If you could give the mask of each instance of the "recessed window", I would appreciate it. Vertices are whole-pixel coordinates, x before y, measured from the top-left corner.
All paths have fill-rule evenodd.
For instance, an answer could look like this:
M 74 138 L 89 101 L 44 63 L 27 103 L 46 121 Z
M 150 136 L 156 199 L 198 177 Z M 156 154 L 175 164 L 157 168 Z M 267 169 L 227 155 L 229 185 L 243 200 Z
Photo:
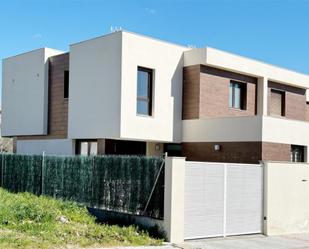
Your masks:
M 153 70 L 148 68 L 138 67 L 137 84 L 137 114 L 149 116 L 153 115 L 152 114 L 152 100 Z
M 294 162 L 304 162 L 304 146 L 292 145 L 291 146 L 291 161 Z
M 277 116 L 285 116 L 285 92 L 283 91 L 278 90 L 274 89 L 271 89 L 270 102 L 270 115 Z
M 76 154 L 79 155 L 83 155 L 87 156 L 92 155 L 97 155 L 98 151 L 98 149 L 97 140 L 77 140 L 76 143 Z
M 64 98 L 69 98 L 69 71 L 67 70 L 65 71 L 64 72 Z
M 229 108 L 233 108 L 243 110 L 245 109 L 246 95 L 246 84 L 244 83 L 232 81 L 230 82 L 229 91 Z

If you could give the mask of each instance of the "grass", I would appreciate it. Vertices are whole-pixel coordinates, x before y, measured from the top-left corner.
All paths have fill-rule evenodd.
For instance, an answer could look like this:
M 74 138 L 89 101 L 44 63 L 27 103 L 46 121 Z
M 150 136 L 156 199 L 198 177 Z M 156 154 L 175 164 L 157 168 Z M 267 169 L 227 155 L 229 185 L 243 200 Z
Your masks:
M 123 227 L 112 225 L 99 224 L 95 222 L 95 218 L 89 214 L 86 208 L 72 202 L 63 201 L 44 196 L 38 197 L 29 193 L 25 193 L 13 194 L 0 188 L 0 248 L 13 249 L 19 248 L 28 249 L 43 248 L 41 249 L 54 248 L 68 248 L 122 246 L 147 245 L 159 245 L 163 242 L 157 239 L 151 238 L 146 232 L 140 231 L 135 227 Z

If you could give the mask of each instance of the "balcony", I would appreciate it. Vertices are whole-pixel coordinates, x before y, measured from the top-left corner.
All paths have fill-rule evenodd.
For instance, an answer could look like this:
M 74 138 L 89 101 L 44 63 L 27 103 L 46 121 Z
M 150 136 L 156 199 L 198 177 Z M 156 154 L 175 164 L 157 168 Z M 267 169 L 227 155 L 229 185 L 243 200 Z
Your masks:
M 183 142 L 236 142 L 261 141 L 279 143 L 303 145 L 309 145 L 309 122 L 293 120 L 288 119 L 257 115 L 257 116 L 234 117 L 214 118 L 210 118 L 190 120 L 183 120 L 183 136 L 182 138 Z

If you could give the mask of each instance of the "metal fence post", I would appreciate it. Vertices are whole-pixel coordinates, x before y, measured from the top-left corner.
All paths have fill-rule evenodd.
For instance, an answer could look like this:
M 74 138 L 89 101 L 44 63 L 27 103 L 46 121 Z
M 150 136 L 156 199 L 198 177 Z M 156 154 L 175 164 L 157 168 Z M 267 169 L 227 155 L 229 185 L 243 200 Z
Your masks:
M 4 153 L 2 153 L 2 158 L 1 173 L 1 187 L 5 186 L 4 185 Z
M 224 190 L 223 197 L 223 237 L 226 237 L 226 224 L 227 214 L 226 216 L 227 212 L 227 205 L 226 207 L 227 203 L 227 169 L 228 165 L 226 162 L 224 165 L 224 184 L 223 188 L 224 186 L 223 192 Z
M 44 193 L 44 174 L 45 158 L 45 151 L 43 151 L 42 156 L 42 168 L 41 173 L 42 171 L 41 180 L 41 195 L 45 194 Z

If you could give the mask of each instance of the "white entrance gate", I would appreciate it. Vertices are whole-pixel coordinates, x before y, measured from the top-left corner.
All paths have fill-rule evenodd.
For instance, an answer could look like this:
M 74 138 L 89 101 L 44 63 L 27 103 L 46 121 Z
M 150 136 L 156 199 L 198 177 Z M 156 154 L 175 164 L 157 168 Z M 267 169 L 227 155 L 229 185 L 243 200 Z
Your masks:
M 262 232 L 263 202 L 262 198 L 263 192 L 263 170 L 260 165 L 246 164 L 241 164 L 194 162 L 187 161 L 185 171 L 185 201 L 184 224 L 184 238 L 189 239 L 211 237 L 234 235 L 260 233 Z

